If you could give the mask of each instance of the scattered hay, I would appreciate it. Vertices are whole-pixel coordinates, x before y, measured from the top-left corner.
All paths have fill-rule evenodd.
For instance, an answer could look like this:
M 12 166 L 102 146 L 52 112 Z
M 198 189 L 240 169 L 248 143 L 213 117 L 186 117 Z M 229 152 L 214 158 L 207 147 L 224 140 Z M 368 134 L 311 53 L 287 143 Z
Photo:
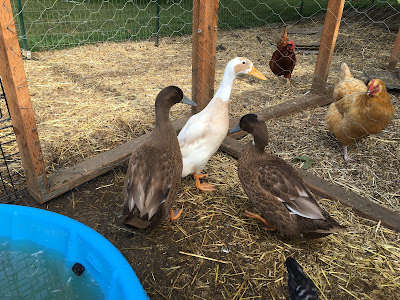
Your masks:
M 113 183 L 115 188 L 109 186 L 97 192 L 103 195 L 94 203 L 73 198 L 68 205 L 82 209 L 86 214 L 73 216 L 84 222 L 89 222 L 88 213 L 93 208 L 95 228 L 113 242 L 128 259 L 141 280 L 151 299 L 284 299 L 287 295 L 285 257 L 294 256 L 314 281 L 321 292 L 321 299 L 399 299 L 400 269 L 399 234 L 382 227 L 377 223 L 358 217 L 348 208 L 326 199 L 319 200 L 333 217 L 349 228 L 346 232 L 337 234 L 312 242 L 295 242 L 283 239 L 278 235 L 265 232 L 256 221 L 244 218 L 242 214 L 245 210 L 254 210 L 240 186 L 236 173 L 236 160 L 218 151 L 208 165 L 209 180 L 219 188 L 215 194 L 195 191 L 192 178 L 183 179 L 176 207 L 184 207 L 184 214 L 176 223 L 163 225 L 157 230 L 145 232 L 129 230 L 120 223 L 117 217 L 121 210 L 121 203 L 106 202 L 104 194 L 111 193 L 111 199 L 119 198 L 125 172 L 117 172 Z M 161 88 L 171 84 L 180 86 L 187 95 L 191 95 L 191 50 L 190 37 L 164 38 L 158 48 L 151 42 L 107 43 L 59 51 L 34 53 L 35 60 L 24 62 L 30 85 L 42 146 L 49 170 L 68 166 L 143 134 L 154 127 L 154 98 Z M 271 151 L 288 161 L 297 155 L 311 156 L 315 163 L 309 171 L 396 211 L 400 210 L 399 195 L 399 94 L 391 94 L 397 110 L 393 122 L 380 134 L 364 140 L 350 147 L 350 154 L 357 159 L 356 163 L 347 165 L 343 162 L 338 142 L 327 133 L 324 119 L 326 108 L 317 108 L 268 122 Z M 238 55 L 249 57 L 258 69 L 270 79 L 265 82 L 247 77 L 237 80 L 232 91 L 230 113 L 233 118 L 252 111 L 257 111 L 308 92 L 313 74 L 316 56 L 297 52 L 298 63 L 293 74 L 292 86 L 287 88 L 285 79 L 273 77 L 269 70 L 268 61 L 282 32 L 282 27 L 271 26 L 260 28 L 220 32 L 218 42 L 227 49 L 217 53 L 216 87 L 220 82 L 226 62 Z M 351 33 L 365 31 L 367 26 L 347 23 L 342 26 L 339 38 L 340 48 L 334 55 L 328 81 L 331 85 L 335 83 L 340 62 L 347 61 L 355 76 L 362 76 L 365 68 L 378 70 L 388 59 L 394 39 L 388 32 L 370 25 L 368 32 L 386 43 L 374 44 Z M 319 42 L 319 35 L 290 35 L 298 44 L 314 44 Z M 188 112 L 187 106 L 175 106 L 170 117 L 176 119 Z
M 194 187 L 194 179 L 190 177 L 183 180 L 175 208 L 183 208 L 183 215 L 175 223 L 166 223 L 155 230 L 141 231 L 128 229 L 117 220 L 112 223 L 97 230 L 102 233 L 113 237 L 114 241 L 133 266 L 151 299 L 287 299 L 287 274 L 284 262 L 287 257 L 292 256 L 300 263 L 319 289 L 321 299 L 398 299 L 399 293 L 400 251 L 398 247 L 400 240 L 400 234 L 383 227 L 378 223 L 356 216 L 351 209 L 329 199 L 318 199 L 322 206 L 338 221 L 349 228 L 346 232 L 335 234 L 318 240 L 308 241 L 291 241 L 275 233 L 266 232 L 258 221 L 244 217 L 244 210 L 256 211 L 243 192 L 237 175 L 236 160 L 225 154 L 218 152 L 212 159 L 207 169 L 209 176 L 208 181 L 216 184 L 218 191 L 211 193 L 198 191 Z M 116 177 L 116 185 L 122 190 L 124 171 Z M 121 206 L 115 211 L 110 210 L 109 214 L 121 215 Z
M 163 38 L 158 48 L 152 42 L 105 43 L 58 51 L 34 53 L 34 60 L 24 62 L 27 74 L 44 155 L 49 172 L 55 169 L 70 166 L 84 159 L 112 148 L 147 132 L 154 127 L 154 99 L 158 92 L 167 85 L 179 85 L 187 95 L 191 96 L 191 37 Z M 270 122 L 271 146 L 277 154 L 288 160 L 301 153 L 311 156 L 317 161 L 311 171 L 326 179 L 343 186 L 371 200 L 396 210 L 400 210 L 399 181 L 395 175 L 400 173 L 399 126 L 399 113 L 397 108 L 394 120 L 381 134 L 366 139 L 349 148 L 350 154 L 358 159 L 357 164 L 345 165 L 340 155 L 340 146 L 335 139 L 327 135 L 324 119 L 326 108 L 320 108 Z M 223 30 L 219 33 L 218 44 L 227 49 L 217 51 L 216 70 L 216 89 L 221 80 L 226 62 L 238 55 L 249 57 L 258 69 L 269 78 L 265 83 L 249 76 L 236 80 L 231 94 L 230 113 L 232 117 L 238 117 L 252 111 L 259 111 L 277 103 L 308 93 L 314 70 L 316 55 L 297 52 L 297 65 L 293 74 L 292 86 L 287 88 L 285 79 L 272 76 L 268 66 L 270 56 L 282 33 L 282 26 L 270 26 L 253 29 Z M 347 22 L 342 26 L 338 40 L 338 50 L 333 57 L 328 84 L 333 85 L 337 79 L 337 71 L 342 61 L 348 63 L 355 76 L 363 77 L 363 70 L 378 70 L 388 59 L 395 37 L 380 27 L 369 26 L 368 33 L 376 38 L 372 44 L 354 33 L 365 29 L 365 24 Z M 319 35 L 290 34 L 289 26 L 289 37 L 302 45 L 319 43 Z M 186 105 L 177 105 L 172 108 L 171 119 L 178 119 L 190 110 Z M 399 108 L 399 94 L 391 94 L 395 107 Z M 309 28 L 306 23 L 295 28 Z M 375 40 L 380 46 L 376 47 Z
M 243 298 L 258 299 L 284 299 L 287 294 L 287 277 L 284 262 L 289 255 L 296 258 L 316 284 L 321 293 L 321 299 L 377 299 L 388 297 L 395 300 L 398 296 L 400 263 L 400 253 L 398 246 L 400 235 L 375 223 L 357 216 L 350 209 L 328 199 L 319 199 L 322 206 L 338 221 L 349 228 L 346 232 L 333 235 L 311 242 L 293 242 L 273 233 L 266 232 L 260 223 L 242 216 L 245 210 L 256 211 L 253 205 L 248 200 L 241 187 L 237 176 L 236 161 L 223 153 L 219 153 L 212 159 L 208 172 L 210 181 L 217 184 L 218 193 L 205 193 L 194 191 L 192 178 L 185 179 L 176 207 L 184 206 L 184 217 L 172 225 L 166 225 L 163 230 L 173 231 L 179 238 L 172 237 L 180 254 L 172 258 L 175 264 L 171 262 L 170 269 L 175 265 L 181 267 L 168 275 L 164 288 L 177 291 L 188 283 L 183 280 L 175 283 L 172 279 L 191 274 L 190 281 L 196 293 L 206 299 L 236 299 Z M 185 273 L 185 265 L 198 265 L 198 271 L 191 273 Z M 207 294 L 207 288 L 220 295 Z

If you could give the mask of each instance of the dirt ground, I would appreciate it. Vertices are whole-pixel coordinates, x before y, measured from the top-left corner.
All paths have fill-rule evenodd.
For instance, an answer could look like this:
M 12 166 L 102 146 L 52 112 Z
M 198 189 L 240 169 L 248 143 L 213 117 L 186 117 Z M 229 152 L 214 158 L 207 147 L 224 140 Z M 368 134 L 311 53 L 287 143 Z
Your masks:
M 222 153 L 218 152 L 212 159 L 207 170 L 219 189 L 213 193 L 197 191 L 194 187 L 194 180 L 190 176 L 182 181 L 176 208 L 183 207 L 183 214 L 176 222 L 163 224 L 157 228 L 145 230 L 131 229 L 121 223 L 122 205 L 122 189 L 126 166 L 116 169 L 77 188 L 43 205 L 39 205 L 31 198 L 22 199 L 19 204 L 42 208 L 68 216 L 85 224 L 103 235 L 117 247 L 129 262 L 142 284 L 150 299 L 284 299 L 288 298 L 286 270 L 283 261 L 290 256 L 296 258 L 320 290 L 320 299 L 398 299 L 400 295 L 398 287 L 400 234 L 387 229 L 374 222 L 358 217 L 348 208 L 326 199 L 320 199 L 320 203 L 342 224 L 349 228 L 346 232 L 311 241 L 294 241 L 288 240 L 275 233 L 266 232 L 260 224 L 243 216 L 245 210 L 255 211 L 254 207 L 249 203 L 238 182 L 236 171 L 236 160 Z
M 319 240 L 303 242 L 284 239 L 278 234 L 265 232 L 258 223 L 243 216 L 245 210 L 255 211 L 243 191 L 238 180 L 235 159 L 218 151 L 205 168 L 211 182 L 217 185 L 218 191 L 211 193 L 195 190 L 192 177 L 183 178 L 175 206 L 184 208 L 182 216 L 175 223 L 166 223 L 155 229 L 143 230 L 130 229 L 121 223 L 122 205 L 122 188 L 127 164 L 40 206 L 28 197 L 18 203 L 43 208 L 69 216 L 96 230 L 112 242 L 128 260 L 151 299 L 287 299 L 287 275 L 284 263 L 286 257 L 293 256 L 316 283 L 322 299 L 400 299 L 400 234 L 371 221 L 356 216 L 350 209 L 328 199 L 319 199 L 322 206 L 348 230 Z M 154 47 L 152 42 L 109 43 L 35 54 L 34 60 L 24 62 L 28 78 L 42 145 L 49 173 L 56 168 L 66 167 L 152 130 L 154 97 L 161 88 L 172 83 L 178 85 L 189 95 L 191 90 L 190 37 L 163 38 L 160 47 Z M 399 211 L 399 144 L 400 137 L 399 92 L 390 92 L 396 108 L 395 118 L 384 132 L 352 146 L 349 151 L 357 159 L 353 165 L 344 164 L 338 143 L 328 135 L 324 121 L 326 108 L 316 108 L 268 122 L 270 133 L 270 151 L 290 162 L 296 154 L 313 157 L 314 165 L 309 171 L 391 209 Z M 230 113 L 232 117 L 270 106 L 307 93 L 312 79 L 316 54 L 299 51 L 292 87 L 287 88 L 283 79 L 272 77 L 268 70 L 268 61 L 282 30 L 280 26 L 221 32 L 217 43 L 226 49 L 217 51 L 216 89 L 227 61 L 238 55 L 249 57 L 260 71 L 268 75 L 269 79 L 265 84 L 247 77 L 237 80 L 232 91 Z M 366 24 L 352 24 L 348 19 L 342 27 L 328 80 L 328 86 L 335 83 L 340 62 L 347 61 L 357 77 L 362 77 L 364 69 L 379 70 L 391 51 L 394 36 L 384 27 L 370 25 L 368 29 L 374 44 L 352 33 L 363 30 Z M 318 44 L 319 36 L 293 35 L 298 44 Z M 187 112 L 186 107 L 173 109 L 170 117 L 175 120 Z
M 213 160 L 215 168 L 209 168 L 210 176 L 224 171 L 221 163 L 230 163 L 226 182 L 218 184 L 219 192 L 215 195 L 194 190 L 192 177 L 182 182 L 180 199 L 175 207 L 184 207 L 183 216 L 174 223 L 166 223 L 155 229 L 145 230 L 132 230 L 121 223 L 122 199 L 121 194 L 125 170 L 124 166 L 89 182 L 43 205 L 39 205 L 29 197 L 22 200 L 19 204 L 43 208 L 68 216 L 81 222 L 101 233 L 117 247 L 130 263 L 151 299 L 285 299 L 287 295 L 287 276 L 283 265 L 285 257 L 293 256 L 301 263 L 326 296 L 321 299 L 384 299 L 398 299 L 399 293 L 390 276 L 398 275 L 399 265 L 398 247 L 400 235 L 384 228 L 373 222 L 356 217 L 349 209 L 327 200 L 321 202 L 337 220 L 349 227 L 348 232 L 309 242 L 289 241 L 276 234 L 265 232 L 258 224 L 243 217 L 244 210 L 254 210 L 237 184 L 233 159 L 219 152 Z M 382 277 L 381 282 L 369 281 L 370 275 Z M 367 265 L 360 270 L 355 265 L 361 260 Z M 197 255 L 204 258 L 194 257 L 189 254 Z

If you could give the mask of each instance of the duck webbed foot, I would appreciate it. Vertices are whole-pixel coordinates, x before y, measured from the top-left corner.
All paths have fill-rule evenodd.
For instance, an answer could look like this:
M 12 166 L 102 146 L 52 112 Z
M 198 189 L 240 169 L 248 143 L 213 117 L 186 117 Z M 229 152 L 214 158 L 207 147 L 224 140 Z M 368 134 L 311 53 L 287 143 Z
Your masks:
M 196 182 L 195 184 L 196 188 L 197 188 L 204 191 L 214 191 L 216 190 L 214 186 L 214 185 L 206 183 L 200 183 L 200 179 L 204 177 L 208 177 L 208 174 L 200 174 L 194 173 L 193 175 Z
M 263 218 L 259 215 L 254 213 L 248 212 L 250 211 L 245 211 L 244 215 L 250 218 L 252 218 L 261 221 L 265 226 L 263 228 L 269 231 L 276 231 L 277 229 L 271 225 Z
M 180 209 L 176 211 L 174 211 L 171 207 L 170 212 L 170 216 L 167 221 L 173 221 L 179 218 L 183 210 L 184 209 Z

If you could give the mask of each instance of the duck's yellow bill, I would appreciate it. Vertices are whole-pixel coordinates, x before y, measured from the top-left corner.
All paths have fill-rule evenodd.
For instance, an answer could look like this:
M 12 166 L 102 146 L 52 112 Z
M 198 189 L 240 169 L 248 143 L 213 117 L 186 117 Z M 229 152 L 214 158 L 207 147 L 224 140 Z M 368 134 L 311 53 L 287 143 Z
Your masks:
M 252 67 L 252 68 L 250 72 L 248 74 L 253 76 L 262 80 L 266 80 L 268 79 L 253 66 Z

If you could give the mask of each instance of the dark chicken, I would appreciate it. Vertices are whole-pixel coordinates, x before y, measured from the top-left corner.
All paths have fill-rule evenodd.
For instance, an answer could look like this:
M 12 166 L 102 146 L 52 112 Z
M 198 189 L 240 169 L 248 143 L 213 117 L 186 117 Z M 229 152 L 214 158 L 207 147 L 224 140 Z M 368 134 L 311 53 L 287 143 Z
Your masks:
M 290 300 L 318 300 L 318 289 L 310 278 L 305 274 L 303 270 L 299 264 L 294 258 L 288 257 L 285 262 L 288 272 L 289 276 L 288 283 L 290 298 Z
M 296 64 L 295 45 L 294 41 L 288 41 L 287 32 L 287 28 L 286 26 L 281 39 L 277 42 L 277 50 L 275 50 L 269 63 L 271 70 L 275 75 L 279 76 L 283 75 L 286 79 L 289 86 L 290 82 L 291 75 Z

